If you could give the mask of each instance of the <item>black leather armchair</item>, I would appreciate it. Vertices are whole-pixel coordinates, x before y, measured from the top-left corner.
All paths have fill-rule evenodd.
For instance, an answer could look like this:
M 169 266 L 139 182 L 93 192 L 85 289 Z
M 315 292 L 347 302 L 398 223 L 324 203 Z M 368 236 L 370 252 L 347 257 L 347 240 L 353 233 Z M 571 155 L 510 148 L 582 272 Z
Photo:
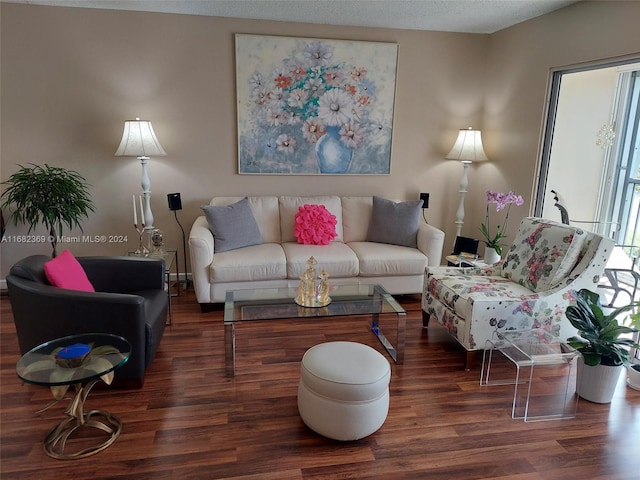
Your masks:
M 127 363 L 117 370 L 114 382 L 118 385 L 130 387 L 142 387 L 144 374 L 154 357 L 164 332 L 168 308 L 168 297 L 164 289 L 165 269 L 163 260 L 137 257 L 79 257 L 78 259 L 97 292 L 85 292 L 63 289 L 49 285 L 44 272 L 44 265 L 50 258 L 43 255 L 34 255 L 21 260 L 12 267 L 6 279 L 20 348 L 23 354 L 34 347 L 52 339 L 80 333 L 108 333 L 120 335 L 132 344 L 132 353 Z

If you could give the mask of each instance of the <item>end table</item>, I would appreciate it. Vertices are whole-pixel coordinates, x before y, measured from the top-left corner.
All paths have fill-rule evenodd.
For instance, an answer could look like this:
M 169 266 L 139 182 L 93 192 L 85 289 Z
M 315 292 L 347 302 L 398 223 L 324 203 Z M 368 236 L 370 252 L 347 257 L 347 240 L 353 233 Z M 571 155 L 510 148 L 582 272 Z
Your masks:
M 575 370 L 577 351 L 542 329 L 532 329 L 517 331 L 495 332 L 494 339 L 487 340 L 483 360 L 480 382 L 481 386 L 500 385 L 515 385 L 512 406 L 512 418 L 522 418 L 525 422 L 556 419 L 574 418 L 577 407 L 578 395 L 570 389 L 571 379 L 575 377 Z M 501 379 L 490 378 L 495 355 L 501 354 L 514 364 L 516 371 L 515 378 Z M 531 400 L 534 389 L 534 370 L 542 367 L 549 369 L 539 397 L 544 397 L 546 403 L 533 407 Z M 548 404 L 554 399 L 562 405 L 554 414 Z M 553 385 L 552 378 L 559 379 Z
M 48 456 L 58 459 L 73 459 L 82 458 L 100 452 L 115 442 L 122 430 L 122 423 L 119 418 L 103 410 L 92 410 L 84 413 L 84 404 L 93 386 L 101 380 L 110 385 L 114 376 L 114 371 L 127 361 L 131 352 L 131 344 L 124 338 L 117 335 L 94 333 L 69 336 L 50 341 L 36 347 L 23 355 L 17 363 L 16 368 L 18 377 L 26 383 L 50 387 L 55 399 L 47 408 L 63 398 L 69 386 L 74 385 L 76 393 L 65 412 L 69 416 L 49 433 L 44 440 L 44 449 Z M 75 434 L 91 428 L 107 433 L 106 440 L 86 446 L 92 438 Z M 85 447 L 70 453 L 67 447 L 69 442 L 80 444 Z
M 168 300 L 168 318 L 167 325 L 172 325 L 172 297 L 179 296 L 180 292 L 179 282 L 180 284 L 180 274 L 177 249 L 166 249 L 163 255 L 151 254 L 144 256 L 139 255 L 131 251 L 127 252 L 129 256 L 139 256 L 142 258 L 158 258 L 163 260 L 165 264 L 165 270 Z M 173 292 L 171 277 L 171 272 L 175 265 L 176 275 L 175 292 Z

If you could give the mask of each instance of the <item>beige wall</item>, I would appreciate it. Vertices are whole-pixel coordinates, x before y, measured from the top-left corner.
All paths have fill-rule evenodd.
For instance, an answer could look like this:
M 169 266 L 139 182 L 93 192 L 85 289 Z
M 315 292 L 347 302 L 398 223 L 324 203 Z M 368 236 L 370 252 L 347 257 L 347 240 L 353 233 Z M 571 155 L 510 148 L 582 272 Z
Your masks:
M 156 225 L 165 231 L 170 245 L 180 246 L 179 230 L 166 203 L 166 193 L 181 192 L 184 210 L 178 213 L 187 232 L 201 205 L 214 195 L 293 194 L 376 194 L 399 199 L 416 199 L 420 190 L 432 193 L 427 218 L 453 238 L 461 165 L 443 159 L 463 126 L 482 127 L 486 150 L 491 162 L 471 166 L 464 234 L 475 235 L 484 215 L 484 189 L 516 190 L 530 200 L 549 68 L 640 51 L 640 35 L 633 19 L 640 18 L 640 2 L 585 2 L 489 36 L 435 32 L 357 28 L 191 16 L 1 4 L 1 129 L 2 181 L 24 163 L 44 163 L 76 169 L 89 180 L 97 211 L 83 224 L 85 234 L 129 234 L 129 244 L 62 244 L 77 254 L 118 254 L 135 247 L 135 233 L 131 224 L 131 194 L 140 191 L 140 166 L 135 159 L 113 156 L 120 139 L 124 120 L 138 116 L 150 119 L 168 156 L 151 159 L 152 204 Z M 391 175 L 385 176 L 257 176 L 237 175 L 233 33 L 243 33 L 395 42 L 399 48 Z M 32 253 L 50 253 L 45 245 L 3 243 L 1 252 L 0 279 L 17 259 Z M 26 233 L 26 228 L 9 226 L 7 234 Z M 510 224 L 529 211 L 521 207 Z
M 487 138 L 486 151 L 492 162 L 483 163 L 478 173 L 480 183 L 494 186 L 498 189 L 513 189 L 525 196 L 526 206 L 512 211 L 513 220 L 509 226 L 512 231 L 517 227 L 520 217 L 530 213 L 525 207 L 532 208 L 532 197 L 538 164 L 550 72 L 554 69 L 618 57 L 633 56 L 640 57 L 640 30 L 637 25 L 640 14 L 640 1 L 583 1 L 568 7 L 501 31 L 490 36 L 485 112 L 483 122 L 483 137 Z M 471 216 L 484 215 L 480 204 Z M 572 177 L 567 182 L 577 182 L 580 178 Z M 580 159 L 574 158 L 577 168 Z

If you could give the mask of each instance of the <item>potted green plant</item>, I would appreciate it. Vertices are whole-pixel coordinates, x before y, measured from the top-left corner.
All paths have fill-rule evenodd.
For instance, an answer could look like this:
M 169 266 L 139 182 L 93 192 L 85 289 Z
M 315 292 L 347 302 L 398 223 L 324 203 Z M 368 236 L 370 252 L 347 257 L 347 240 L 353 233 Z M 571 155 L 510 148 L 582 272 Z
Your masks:
M 64 224 L 70 229 L 77 227 L 82 231 L 80 221 L 82 217 L 88 217 L 88 211 L 94 212 L 94 205 L 89 197 L 86 180 L 78 172 L 59 167 L 53 167 L 46 164 L 43 166 L 31 164 L 30 166 L 22 166 L 2 184 L 9 186 L 0 196 L 5 198 L 0 208 L 14 207 L 10 217 L 15 225 L 19 223 L 29 224 L 28 234 L 34 229 L 37 224 L 43 223 L 49 232 L 49 240 L 53 248 L 52 256 L 57 256 L 56 248 L 58 236 L 62 236 Z
M 630 317 L 630 325 L 620 324 L 617 319 L 622 314 L 640 306 L 640 301 L 613 310 L 609 313 L 605 314 L 601 305 L 599 295 L 587 289 L 583 289 L 578 292 L 576 305 L 569 306 L 566 311 L 566 315 L 571 323 L 578 331 L 578 336 L 574 336 L 568 339 L 567 343 L 580 352 L 581 356 L 578 361 L 578 369 L 577 392 L 580 397 L 596 403 L 609 403 L 612 399 L 621 372 L 629 363 L 629 348 L 638 347 L 634 340 L 623 335 L 636 332 L 640 322 L 637 314 Z

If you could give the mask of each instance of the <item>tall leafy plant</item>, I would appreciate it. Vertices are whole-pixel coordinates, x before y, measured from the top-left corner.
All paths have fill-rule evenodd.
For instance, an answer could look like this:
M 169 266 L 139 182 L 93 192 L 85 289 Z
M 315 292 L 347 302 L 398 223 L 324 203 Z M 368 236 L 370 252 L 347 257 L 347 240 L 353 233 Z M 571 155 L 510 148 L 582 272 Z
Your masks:
M 29 225 L 28 234 L 40 223 L 44 224 L 49 233 L 49 239 L 53 248 L 52 256 L 56 256 L 57 237 L 62 235 L 64 225 L 70 229 L 77 227 L 82 231 L 81 219 L 88 216 L 89 212 L 94 212 L 95 208 L 89 196 L 87 181 L 78 172 L 59 167 L 53 167 L 46 164 L 44 166 L 31 164 L 30 166 L 22 166 L 2 184 L 8 186 L 1 196 L 5 198 L 0 208 L 13 207 L 10 217 L 15 225 L 21 223 Z
M 629 348 L 639 346 L 631 339 L 622 335 L 636 332 L 640 325 L 640 314 L 637 310 L 634 314 L 629 316 L 630 326 L 618 323 L 617 317 L 626 312 L 640 308 L 640 301 L 616 309 L 605 315 L 598 294 L 587 289 L 583 289 L 578 292 L 576 305 L 569 306 L 566 311 L 566 315 L 570 322 L 578 331 L 579 336 L 574 336 L 568 339 L 568 344 L 579 351 L 582 355 L 586 365 L 595 366 L 600 364 L 610 366 L 629 365 Z

